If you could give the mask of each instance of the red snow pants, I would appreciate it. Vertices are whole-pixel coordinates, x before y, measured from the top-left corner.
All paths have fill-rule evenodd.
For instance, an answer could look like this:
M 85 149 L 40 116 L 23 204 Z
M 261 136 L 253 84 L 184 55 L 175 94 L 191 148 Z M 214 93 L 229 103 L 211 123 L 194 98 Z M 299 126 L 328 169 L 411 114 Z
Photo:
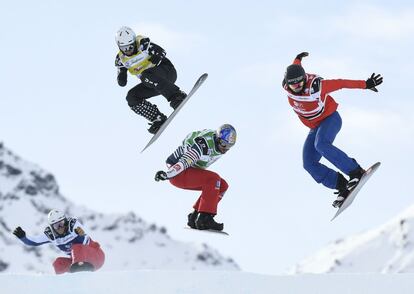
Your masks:
M 170 183 L 179 188 L 190 190 L 202 191 L 201 195 L 193 206 L 194 209 L 199 212 L 204 212 L 213 214 L 217 214 L 217 209 L 218 203 L 221 199 L 228 188 L 228 183 L 216 173 L 210 171 L 197 168 L 189 168 L 184 171 L 173 178 L 170 179 Z
M 104 253 L 100 247 L 99 243 L 95 242 L 91 240 L 88 245 L 78 244 L 74 244 L 72 247 L 72 257 L 59 257 L 54 261 L 53 266 L 56 274 L 62 274 L 68 272 L 70 268 L 73 263 L 82 262 L 87 262 L 93 265 L 95 271 L 102 267 L 104 263 L 105 257 Z

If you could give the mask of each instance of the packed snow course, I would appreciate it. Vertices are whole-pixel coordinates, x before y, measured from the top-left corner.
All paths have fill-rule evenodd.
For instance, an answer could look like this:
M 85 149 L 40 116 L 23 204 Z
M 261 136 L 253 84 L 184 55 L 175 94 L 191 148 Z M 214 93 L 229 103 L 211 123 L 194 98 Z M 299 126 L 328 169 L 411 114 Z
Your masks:
M 298 294 L 353 294 L 364 293 L 387 294 L 393 293 L 404 294 L 412 294 L 414 289 L 414 274 L 317 274 L 270 276 L 234 271 L 167 271 L 157 270 L 151 271 L 139 270 L 141 271 L 81 273 L 61 275 L 9 274 L 0 275 L 1 294 L 18 294 L 22 293 L 41 294 L 49 293 L 70 294 L 98 294 L 102 293 L 109 294 L 168 294 L 212 294 L 271 294 L 287 294 L 291 293 Z

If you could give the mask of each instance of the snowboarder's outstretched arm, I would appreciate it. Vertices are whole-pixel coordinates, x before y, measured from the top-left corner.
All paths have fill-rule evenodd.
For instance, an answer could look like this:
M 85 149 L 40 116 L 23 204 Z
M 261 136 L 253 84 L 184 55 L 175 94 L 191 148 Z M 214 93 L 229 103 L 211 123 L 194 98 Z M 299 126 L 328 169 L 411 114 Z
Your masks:
M 373 73 L 369 79 L 365 80 L 347 80 L 343 79 L 327 80 L 321 80 L 321 91 L 327 94 L 344 88 L 351 89 L 369 89 L 378 92 L 376 86 L 381 84 L 384 81 L 380 74 L 376 75 Z
M 380 74 L 375 75 L 375 72 L 366 81 L 362 80 L 347 80 L 343 79 L 329 80 L 323 80 L 321 83 L 321 89 L 325 94 L 330 93 L 344 88 L 351 89 L 369 89 L 373 91 L 377 92 L 379 91 L 375 87 L 379 85 L 384 81 Z M 302 58 L 309 56 L 309 52 L 302 52 L 295 57 L 293 64 L 297 64 L 301 65 Z
M 344 88 L 351 89 L 365 89 L 366 87 L 366 82 L 363 80 L 357 80 L 337 79 L 333 79 L 331 80 L 322 80 L 320 85 L 322 93 L 327 94 Z
M 45 235 L 31 236 L 26 236 L 26 234 L 24 230 L 19 226 L 13 232 L 14 235 L 21 241 L 25 244 L 31 246 L 39 246 L 50 242 L 49 238 Z
M 293 64 L 299 64 L 300 66 L 303 57 L 305 57 L 309 56 L 309 53 L 307 52 L 303 52 L 299 54 L 298 54 L 295 58 L 293 62 Z

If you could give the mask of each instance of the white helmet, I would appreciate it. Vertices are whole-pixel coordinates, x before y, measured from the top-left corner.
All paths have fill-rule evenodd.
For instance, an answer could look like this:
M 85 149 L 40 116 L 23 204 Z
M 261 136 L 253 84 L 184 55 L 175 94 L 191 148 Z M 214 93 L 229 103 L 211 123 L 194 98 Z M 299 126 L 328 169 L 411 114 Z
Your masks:
M 124 52 L 130 50 L 132 45 L 135 49 L 136 35 L 132 29 L 128 27 L 124 26 L 119 29 L 116 34 L 115 39 L 118 46 L 120 50 Z
M 48 221 L 49 225 L 52 225 L 65 219 L 66 219 L 66 217 L 64 213 L 59 211 L 55 209 L 54 209 L 50 211 L 48 215 Z

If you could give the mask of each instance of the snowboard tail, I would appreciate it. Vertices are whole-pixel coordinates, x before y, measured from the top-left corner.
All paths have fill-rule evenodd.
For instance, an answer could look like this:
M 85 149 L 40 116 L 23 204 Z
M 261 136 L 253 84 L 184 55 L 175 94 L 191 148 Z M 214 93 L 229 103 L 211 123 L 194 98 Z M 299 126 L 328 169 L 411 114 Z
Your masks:
M 204 230 L 194 229 L 190 227 L 185 227 L 185 229 L 194 230 L 194 231 L 203 232 L 214 233 L 219 234 L 226 235 L 228 236 L 229 234 L 227 232 L 223 231 L 219 231 L 210 229 Z

